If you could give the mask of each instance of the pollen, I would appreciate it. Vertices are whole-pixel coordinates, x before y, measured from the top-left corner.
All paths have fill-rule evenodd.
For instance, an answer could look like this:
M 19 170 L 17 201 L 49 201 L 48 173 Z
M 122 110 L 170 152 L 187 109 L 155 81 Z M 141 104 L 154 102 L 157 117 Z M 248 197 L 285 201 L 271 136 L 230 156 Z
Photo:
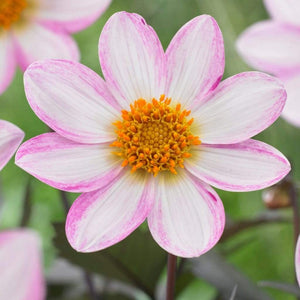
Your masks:
M 163 95 L 158 100 L 154 98 L 149 103 L 144 99 L 139 99 L 130 105 L 130 110 L 122 110 L 122 120 L 112 123 L 116 128 L 117 139 L 109 146 L 119 148 L 115 154 L 124 158 L 122 166 L 131 166 L 132 173 L 139 169 L 143 169 L 155 176 L 161 171 L 169 171 L 174 174 L 177 174 L 176 167 L 184 168 L 184 160 L 192 156 L 189 152 L 191 146 L 201 144 L 199 137 L 195 136 L 191 133 L 191 126 L 194 120 L 193 118 L 188 118 L 190 111 L 182 110 L 180 103 L 172 107 L 171 100 Z
M 1 0 L 0 3 L 0 29 L 2 28 L 6 30 L 8 30 L 11 26 L 11 25 L 19 20 L 23 11 L 27 6 L 27 0 Z

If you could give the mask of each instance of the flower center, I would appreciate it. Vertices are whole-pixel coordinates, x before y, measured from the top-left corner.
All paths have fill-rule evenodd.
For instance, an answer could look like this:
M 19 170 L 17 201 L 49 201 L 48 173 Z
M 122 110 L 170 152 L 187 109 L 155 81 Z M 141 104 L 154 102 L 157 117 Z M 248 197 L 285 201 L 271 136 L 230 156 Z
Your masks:
M 17 22 L 20 18 L 21 14 L 26 7 L 27 5 L 27 0 L 1 0 L 0 3 L 0 28 L 9 29 L 13 23 Z
M 188 117 L 191 111 L 181 110 L 181 105 L 170 106 L 171 100 L 162 95 L 159 100 L 153 99 L 150 103 L 143 99 L 139 99 L 130 105 L 130 111 L 122 110 L 122 121 L 118 121 L 112 124 L 117 127 L 116 133 L 118 137 L 116 141 L 111 144 L 111 146 L 120 148 L 120 151 L 113 153 L 124 158 L 122 165 L 124 167 L 128 165 L 132 165 L 132 173 L 138 169 L 144 169 L 155 176 L 161 171 L 168 170 L 174 174 L 178 174 L 174 168 L 179 167 L 184 168 L 184 160 L 192 155 L 189 152 L 191 146 L 201 144 L 199 137 L 192 134 L 190 130 L 191 125 L 194 119 Z

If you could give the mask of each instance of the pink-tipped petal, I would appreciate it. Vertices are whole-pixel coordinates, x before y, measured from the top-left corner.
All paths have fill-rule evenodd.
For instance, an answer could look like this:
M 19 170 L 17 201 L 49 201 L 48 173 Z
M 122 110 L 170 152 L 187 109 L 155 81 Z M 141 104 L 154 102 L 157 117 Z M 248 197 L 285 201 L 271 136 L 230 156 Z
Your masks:
M 175 101 L 179 101 L 181 104 L 189 106 L 195 101 L 201 101 L 210 92 L 216 88 L 220 81 L 223 75 L 225 62 L 224 55 L 224 46 L 222 34 L 215 19 L 207 15 L 202 15 L 191 20 L 180 29 L 174 37 L 169 46 L 166 52 L 167 64 L 167 80 L 166 95 Z
M 15 53 L 11 37 L 7 34 L 5 34 L 1 32 L 0 41 L 0 95 L 5 91 L 11 82 L 14 76 L 16 67 L 16 60 Z
M 108 247 L 117 243 L 125 238 L 144 221 L 153 205 L 153 186 L 150 181 L 149 175 L 144 172 L 136 172 L 132 174 L 126 170 L 120 175 L 118 179 L 101 189 L 93 192 L 82 194 L 73 204 L 68 214 L 66 224 L 66 233 L 68 240 L 73 248 L 80 252 L 94 252 Z
M 300 127 L 300 74 L 291 77 L 283 80 L 287 93 L 287 100 L 286 105 L 285 105 L 281 116 L 290 123 L 294 125 L 295 126 Z
M 299 235 L 298 239 L 295 252 L 295 267 L 297 280 L 299 285 L 300 285 L 300 237 Z
M 292 71 L 300 67 L 300 30 L 296 27 L 285 24 L 281 24 L 273 21 L 266 21 L 257 23 L 246 30 L 239 38 L 237 42 L 237 48 L 239 52 L 248 64 L 257 69 L 275 74 L 280 74 L 286 71 Z
M 146 24 L 145 20 L 140 15 L 123 12 L 120 12 L 113 15 L 108 21 L 104 27 L 99 40 L 99 57 L 103 73 L 110 87 L 112 92 L 123 108 L 128 108 L 130 103 L 140 98 L 150 100 L 154 97 L 159 98 L 164 91 L 165 75 L 165 58 L 163 49 L 159 40 L 153 28 Z
M 279 116 L 282 110 L 286 100 L 286 92 L 282 84 L 277 78 L 258 72 L 244 72 L 231 77 L 222 82 L 210 96 L 208 100 L 194 111 L 193 116 L 197 124 L 194 125 L 195 134 L 199 135 L 200 139 L 203 143 L 214 144 L 228 144 L 241 142 L 248 139 L 262 131 L 272 124 Z
M 114 131 L 115 127 L 111 124 L 119 117 L 119 113 L 113 107 L 115 101 L 107 89 L 104 81 L 98 75 L 88 68 L 76 62 L 55 60 L 37 61 L 29 67 L 25 73 L 24 78 L 25 92 L 30 105 L 39 118 L 59 134 L 67 138 L 80 143 L 97 143 L 108 142 L 114 140 L 116 136 Z
M 64 138 L 55 133 L 46 133 L 31 139 L 23 144 L 19 149 L 16 155 L 16 164 L 27 172 L 49 185 L 62 190 L 74 192 L 86 192 L 95 190 L 100 188 L 111 182 L 121 171 L 121 166 L 122 162 L 117 156 L 112 154 L 112 150 L 108 144 L 79 144 Z
M 66 0 L 42 0 L 39 4 L 39 10 L 38 8 L 36 19 L 41 21 L 45 24 L 54 25 L 69 32 L 76 32 L 82 30 L 86 28 L 90 25 L 105 11 L 111 2 L 111 0 L 74 0 L 70 1 Z
M 197 257 L 211 249 L 221 237 L 224 228 L 225 220 L 225 215 L 222 202 L 215 191 L 210 187 L 196 178 L 184 172 L 180 172 L 176 176 L 167 174 L 158 175 L 159 183 L 156 188 L 155 204 L 148 217 L 148 222 L 151 233 L 156 242 L 164 249 L 168 252 L 181 257 Z
M 10 299 L 19 300 L 44 300 L 46 295 L 46 289 L 43 275 L 40 239 L 36 233 L 30 230 L 20 229 L 16 230 L 3 231 L 0 234 L 0 299 L 6 300 Z
M 19 146 L 22 141 L 24 137 L 24 132 L 12 123 L 2 120 L 0 120 L 0 169 L 1 171 L 13 155 Z
M 195 147 L 191 150 L 192 157 L 185 161 L 185 166 L 187 170 L 200 179 L 207 183 L 223 190 L 236 191 L 247 191 L 258 190 L 274 184 L 287 175 L 290 170 L 290 165 L 286 158 L 278 151 L 274 148 L 262 142 L 254 140 L 248 140 L 242 143 L 227 145 L 203 145 Z
M 291 24 L 298 26 L 300 26 L 300 4 L 299 0 L 264 0 L 265 5 L 272 18 L 276 20 L 284 23 Z
M 13 32 L 17 54 L 18 63 L 24 72 L 28 66 L 35 61 L 45 59 L 67 59 L 77 61 L 79 60 L 79 51 L 77 46 L 74 40 L 68 35 L 64 33 L 59 30 L 50 29 L 36 23 L 33 23 L 25 29 L 18 31 Z

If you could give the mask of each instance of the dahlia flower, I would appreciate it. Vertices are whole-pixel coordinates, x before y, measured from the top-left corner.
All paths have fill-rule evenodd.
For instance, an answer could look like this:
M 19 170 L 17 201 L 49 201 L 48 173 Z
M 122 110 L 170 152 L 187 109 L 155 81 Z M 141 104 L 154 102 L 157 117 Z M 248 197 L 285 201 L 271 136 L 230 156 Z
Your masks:
M 79 0 L 0 0 L 0 94 L 4 92 L 12 80 L 16 69 L 16 65 L 19 65 L 23 71 L 35 60 L 47 58 L 55 58 L 79 60 L 79 53 L 75 41 L 70 37 L 69 33 L 75 32 L 83 29 L 90 25 L 106 8 L 111 0 L 87 0 L 83 1 Z
M 60 60 L 46 60 L 32 64 L 25 73 L 25 91 L 30 105 L 39 118 L 55 131 L 38 136 L 24 143 L 16 154 L 16 164 L 40 180 L 58 189 L 82 193 L 73 204 L 67 217 L 66 232 L 69 242 L 79 252 L 91 252 L 106 248 L 122 240 L 147 219 L 152 236 L 160 246 L 169 252 L 182 257 L 198 256 L 212 248 L 221 236 L 225 221 L 224 208 L 218 195 L 209 185 L 229 191 L 247 191 L 261 189 L 282 179 L 290 170 L 290 164 L 280 152 L 268 145 L 250 138 L 272 124 L 278 117 L 285 103 L 286 93 L 278 79 L 258 72 L 241 73 L 220 83 L 224 69 L 224 46 L 221 32 L 215 20 L 207 15 L 196 17 L 181 28 L 171 42 L 165 54 L 155 32 L 140 15 L 123 12 L 113 14 L 104 27 L 99 40 L 99 57 L 105 81 L 91 70 L 79 63 Z
M 300 127 L 300 33 L 300 0 L 265 0 L 264 3 L 272 19 L 256 23 L 246 30 L 239 38 L 237 42 L 237 49 L 241 55 L 249 65 L 260 70 L 268 72 L 277 76 L 284 82 L 288 97 L 287 102 L 283 110 L 282 115 L 287 121 L 296 126 Z
M 1 232 L 0 233 L 0 299 L 6 300 L 10 299 L 19 300 L 41 300 L 45 299 L 45 284 L 42 272 L 42 265 L 40 240 L 36 233 L 27 229 L 19 229 L 17 230 L 9 230 Z

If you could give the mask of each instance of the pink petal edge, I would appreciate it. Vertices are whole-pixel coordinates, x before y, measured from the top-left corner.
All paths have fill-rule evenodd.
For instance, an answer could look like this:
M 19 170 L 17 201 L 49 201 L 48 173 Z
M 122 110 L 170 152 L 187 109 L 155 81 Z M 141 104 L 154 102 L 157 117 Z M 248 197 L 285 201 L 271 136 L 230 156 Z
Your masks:
M 176 33 L 166 51 L 167 69 L 167 74 L 166 95 L 174 100 L 179 102 L 186 107 L 190 107 L 196 102 L 200 102 L 217 87 L 224 73 L 225 60 L 224 45 L 222 33 L 215 19 L 208 15 L 201 15 L 191 20 L 187 23 Z
M 0 169 L 1 171 L 14 154 L 17 149 L 21 143 L 24 137 L 24 132 L 19 128 L 15 125 L 9 122 L 4 120 L 0 120 Z
M 13 38 L 17 61 L 24 73 L 29 65 L 36 61 L 46 59 L 68 59 L 74 61 L 80 61 L 80 54 L 79 49 L 74 39 L 69 35 L 57 28 L 48 28 L 36 23 L 32 23 L 26 30 L 13 32 Z
M 148 175 L 142 176 L 137 173 L 131 174 L 125 170 L 118 178 L 101 189 L 93 192 L 83 194 L 76 199 L 71 208 L 68 214 L 66 222 L 66 232 L 67 238 L 72 247 L 79 252 L 93 252 L 101 250 L 113 245 L 119 242 L 125 238 L 141 224 L 146 218 L 153 205 L 153 186 L 151 182 L 147 182 Z
M 59 0 L 50 0 L 45 7 L 41 6 L 39 10 L 38 14 L 36 18 L 42 24 L 47 27 L 54 28 L 58 28 L 72 33 L 77 32 L 83 30 L 88 27 L 93 23 L 103 14 L 110 4 L 112 0 L 100 0 L 96 1 L 92 0 L 86 0 L 84 1 L 80 0 L 76 1 L 72 0 L 73 2 L 71 6 L 67 1 Z
M 282 82 L 278 79 L 272 76 L 259 72 L 243 72 L 228 78 L 220 83 L 218 87 L 213 91 L 205 101 L 192 111 L 191 115 L 195 120 L 193 127 L 194 134 L 199 135 L 201 141 L 206 144 L 229 144 L 238 143 L 246 140 L 259 133 L 271 125 L 280 115 L 285 104 L 287 95 Z
M 237 41 L 236 46 L 239 53 L 249 65 L 259 70 L 273 74 L 280 75 L 286 72 L 293 72 L 300 68 L 300 58 L 298 54 L 300 50 L 300 32 L 297 27 L 273 21 L 263 21 L 256 23 L 245 30 L 240 36 Z
M 161 182 L 156 191 L 156 199 L 155 204 L 148 217 L 148 223 L 150 231 L 155 241 L 166 251 L 174 255 L 182 257 L 198 257 L 211 249 L 219 240 L 223 232 L 225 224 L 225 214 L 222 202 L 217 194 L 212 188 L 186 172 L 183 171 L 178 173 L 176 178 L 171 178 L 167 181 Z
M 122 12 L 118 12 L 111 16 L 105 25 L 101 33 L 99 41 L 99 58 L 103 74 L 110 89 L 122 108 L 128 109 L 130 103 L 140 98 L 143 98 L 149 101 L 154 97 L 158 99 L 164 92 L 164 88 L 166 72 L 165 55 L 159 39 L 152 27 L 148 25 L 142 17 L 137 14 Z
M 0 299 L 37 300 L 44 300 L 46 296 L 46 285 L 42 268 L 42 259 L 41 242 L 39 237 L 36 232 L 28 229 L 15 229 L 0 232 L 0 244 L 1 248 L 0 255 L 0 265 L 1 269 L 0 280 Z
M 252 191 L 259 190 L 272 185 L 278 182 L 282 179 L 290 172 L 291 168 L 290 164 L 286 158 L 277 150 L 271 146 L 262 142 L 254 140 L 248 140 L 241 143 L 225 145 L 207 145 L 203 144 L 192 149 L 192 157 L 185 162 L 185 167 L 189 172 L 203 181 L 219 189 L 230 191 Z M 218 159 L 220 165 L 216 166 Z
M 58 133 L 68 139 L 81 143 L 101 143 L 113 141 L 115 138 L 115 127 L 111 124 L 119 118 L 119 107 L 107 88 L 106 84 L 100 76 L 90 69 L 79 63 L 65 60 L 51 60 L 34 62 L 26 71 L 24 75 L 24 83 L 26 96 L 31 107 L 36 114 L 41 120 Z
M 297 26 L 300 26 L 300 4 L 298 0 L 264 0 L 264 3 L 266 8 L 273 19 L 280 22 L 289 24 Z
M 100 148 L 106 145 L 98 145 L 78 144 L 62 137 L 56 133 L 46 133 L 35 137 L 23 143 L 16 154 L 15 164 L 41 181 L 51 186 L 61 190 L 72 192 L 89 192 L 100 188 L 108 184 L 115 179 L 122 170 L 121 161 L 116 157 L 112 157 L 110 162 L 110 155 L 113 156 L 109 151 L 110 149 L 104 150 L 109 154 L 102 157 Z M 78 160 L 78 148 L 84 160 Z M 68 156 L 71 159 L 69 164 L 67 160 Z M 99 157 L 96 155 L 99 151 Z M 81 165 L 84 161 L 84 166 Z M 54 154 L 58 157 L 53 156 Z

